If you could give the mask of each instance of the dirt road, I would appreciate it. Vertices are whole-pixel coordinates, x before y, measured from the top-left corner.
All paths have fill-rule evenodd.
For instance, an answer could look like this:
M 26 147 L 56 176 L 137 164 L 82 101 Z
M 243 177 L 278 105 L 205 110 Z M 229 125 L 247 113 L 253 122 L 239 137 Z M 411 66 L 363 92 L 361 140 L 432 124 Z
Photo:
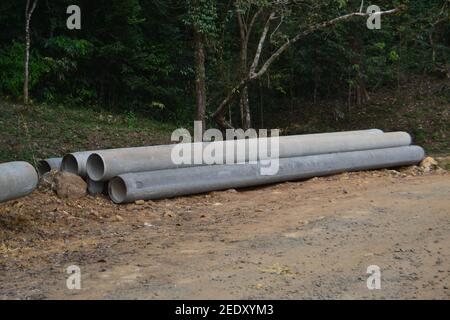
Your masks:
M 374 172 L 355 173 L 242 191 L 232 190 L 204 195 L 147 203 L 143 205 L 114 206 L 105 198 L 89 198 L 76 202 L 64 202 L 47 193 L 37 192 L 26 199 L 0 206 L 0 298 L 7 299 L 78 299 L 83 298 L 116 299 L 121 298 L 144 299 L 344 299 L 401 298 L 450 299 L 450 174 L 444 173 L 417 176 L 386 170 Z M 66 267 L 76 265 L 81 268 L 82 289 L 73 291 L 66 288 Z M 381 268 L 381 290 L 368 291 L 366 270 L 372 264 Z

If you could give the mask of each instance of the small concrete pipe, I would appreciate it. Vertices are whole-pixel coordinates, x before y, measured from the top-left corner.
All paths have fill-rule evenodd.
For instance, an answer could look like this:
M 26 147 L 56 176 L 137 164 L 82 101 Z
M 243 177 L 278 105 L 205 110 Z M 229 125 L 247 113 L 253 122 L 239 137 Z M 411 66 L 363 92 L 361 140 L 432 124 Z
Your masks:
M 62 161 L 62 158 L 49 158 L 51 159 L 47 159 L 39 161 L 38 164 L 37 169 L 40 176 L 42 176 L 52 170 L 60 170 Z
M 0 164 L 0 202 L 4 202 L 26 196 L 32 193 L 37 186 L 38 182 L 38 175 L 34 167 L 30 164 L 26 162 L 12 162 Z
M 258 155 L 258 148 L 253 148 L 253 152 L 249 153 L 251 140 L 257 144 L 265 140 L 270 147 L 272 144 L 273 138 L 264 138 L 249 140 L 230 140 L 222 143 L 223 153 L 220 164 L 230 164 L 227 160 L 229 151 L 235 149 L 234 163 L 248 162 L 252 159 L 257 160 L 263 160 L 273 158 L 286 158 L 331 153 L 398 147 L 410 145 L 412 140 L 409 134 L 401 132 L 383 134 L 370 134 L 318 135 L 285 136 L 279 138 L 279 155 L 264 151 Z M 88 158 L 87 171 L 90 178 L 95 181 L 105 181 L 124 173 L 141 172 L 199 166 L 199 164 L 183 165 L 175 164 L 172 160 L 172 152 L 179 145 L 169 145 L 139 148 L 111 150 L 95 153 Z M 192 151 L 198 145 L 205 147 L 222 142 L 214 142 L 201 144 L 192 144 Z M 239 154 L 236 150 L 245 150 Z
M 88 151 L 84 152 L 78 152 L 65 155 L 62 160 L 61 167 L 61 171 L 62 171 L 78 175 L 83 178 L 87 177 L 86 165 L 88 157 L 92 154 L 99 151 Z
M 107 194 L 107 183 L 102 181 L 98 182 L 94 181 L 89 178 L 87 178 L 87 186 L 88 192 L 90 195 Z
M 280 159 L 278 174 L 270 176 L 261 175 L 261 168 L 266 165 L 262 161 L 257 164 L 206 166 L 147 172 L 123 174 L 111 180 L 108 188 L 111 199 L 117 204 L 132 202 L 138 200 L 150 200 L 224 190 L 235 188 L 251 187 L 260 185 L 277 183 L 333 174 L 349 171 L 355 171 L 377 169 L 417 164 L 426 156 L 422 147 L 414 146 L 360 151 Z

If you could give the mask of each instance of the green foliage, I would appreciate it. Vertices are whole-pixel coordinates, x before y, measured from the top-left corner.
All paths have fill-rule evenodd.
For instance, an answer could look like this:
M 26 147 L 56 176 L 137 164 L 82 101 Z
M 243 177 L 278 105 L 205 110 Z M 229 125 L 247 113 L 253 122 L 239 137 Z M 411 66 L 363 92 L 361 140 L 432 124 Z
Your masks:
M 137 118 L 136 114 L 132 111 L 126 111 L 124 114 L 124 116 L 126 120 L 128 127 L 128 128 L 132 129 L 136 127 L 137 119 Z
M 87 57 L 92 53 L 93 49 L 93 44 L 86 40 L 80 39 L 74 39 L 64 36 L 57 36 L 49 39 L 46 43 L 46 47 L 56 53 L 63 55 L 68 58 L 77 59 Z
M 9 161 L 20 160 L 28 161 L 33 163 L 34 159 L 39 159 L 58 156 L 77 150 L 90 150 L 94 148 L 115 148 L 127 146 L 142 146 L 160 143 L 169 143 L 170 133 L 176 128 L 171 125 L 162 123 L 143 117 L 135 117 L 131 126 L 126 115 L 107 112 L 103 110 L 95 111 L 89 108 L 72 108 L 60 105 L 36 104 L 31 108 L 27 108 L 0 100 L 0 125 L 1 131 L 0 140 L 2 144 L 0 151 L 0 163 Z
M 23 44 L 13 41 L 11 45 L 0 51 L 0 92 L 5 95 L 10 95 L 16 98 L 22 97 L 23 83 L 23 73 L 24 67 L 23 60 L 25 49 Z M 51 66 L 34 50 L 32 50 L 30 58 L 30 76 L 29 87 L 31 91 L 34 88 L 44 76 L 50 72 Z
M 42 102 L 89 106 L 123 114 L 131 110 L 136 117 L 143 116 L 174 123 L 185 123 L 194 119 L 195 85 L 193 31 L 201 32 L 206 42 L 207 57 L 206 66 L 209 115 L 213 111 L 242 75 L 239 69 L 240 32 L 236 17 L 237 9 L 248 24 L 257 10 L 263 10 L 253 27 L 249 43 L 248 59 L 251 64 L 266 19 L 273 9 L 276 13 L 261 58 L 261 64 L 284 42 L 310 26 L 360 9 L 361 0 L 288 1 L 250 0 L 223 1 L 203 0 L 178 0 L 156 1 L 122 0 L 75 0 L 46 1 L 36 9 L 31 25 L 30 89 L 32 98 Z M 367 30 L 365 18 L 356 18 L 319 31 L 304 38 L 277 59 L 265 76 L 249 87 L 251 108 L 255 118 L 269 117 L 273 114 L 287 112 L 306 101 L 328 99 L 347 101 L 349 90 L 364 85 L 369 92 L 398 86 L 413 74 L 426 74 L 443 77 L 448 69 L 450 53 L 448 15 L 449 5 L 447 0 L 381 0 L 375 3 L 385 10 L 402 4 L 408 7 L 400 15 L 382 16 L 382 30 Z M 22 96 L 23 76 L 23 1 L 2 1 L 0 8 L 0 94 L 18 99 Z M 68 5 L 74 3 L 82 7 L 82 31 L 70 31 L 66 29 L 64 13 Z M 133 114 L 127 114 L 127 126 L 134 126 Z M 232 118 L 240 115 L 233 105 Z
M 184 21 L 187 25 L 192 26 L 208 38 L 213 38 L 217 36 L 218 27 L 216 26 L 217 20 L 217 14 L 216 1 L 212 0 L 188 0 L 188 11 Z

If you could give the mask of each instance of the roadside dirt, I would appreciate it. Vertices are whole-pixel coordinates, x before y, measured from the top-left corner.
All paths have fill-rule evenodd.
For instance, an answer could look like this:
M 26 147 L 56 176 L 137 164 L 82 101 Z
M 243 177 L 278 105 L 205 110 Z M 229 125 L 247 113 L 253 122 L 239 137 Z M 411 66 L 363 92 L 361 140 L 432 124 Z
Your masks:
M 115 205 L 103 197 L 90 197 L 77 201 L 62 201 L 52 194 L 39 191 L 26 198 L 0 205 L 0 299 L 257 299 L 450 299 L 450 174 L 444 171 L 418 175 L 409 168 L 398 171 L 390 170 L 354 173 L 247 190 L 216 192 L 203 195 L 120 206 Z M 80 266 L 82 276 L 82 290 L 72 291 L 66 288 L 66 268 L 71 265 Z M 368 291 L 366 270 L 372 264 L 381 268 L 381 290 Z

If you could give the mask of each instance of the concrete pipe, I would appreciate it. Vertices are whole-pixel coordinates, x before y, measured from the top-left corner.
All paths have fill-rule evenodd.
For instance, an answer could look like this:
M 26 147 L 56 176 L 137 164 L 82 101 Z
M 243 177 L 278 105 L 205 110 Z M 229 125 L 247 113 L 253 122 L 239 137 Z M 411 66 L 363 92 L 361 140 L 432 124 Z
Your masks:
M 88 192 L 90 195 L 107 194 L 107 183 L 102 181 L 98 182 L 94 181 L 89 178 L 87 178 L 87 186 Z
M 171 158 L 173 149 L 180 144 L 172 144 L 170 145 L 164 145 L 144 147 L 107 150 L 92 153 L 89 157 L 86 166 L 87 175 L 94 181 L 107 181 L 116 176 L 124 173 L 171 169 L 183 167 L 197 166 L 199 165 L 180 165 L 174 164 Z M 305 143 L 314 142 L 318 139 L 332 139 L 336 138 L 349 139 L 354 136 L 362 137 L 364 136 L 371 137 L 383 135 L 384 132 L 378 129 L 371 129 L 367 130 L 338 132 L 334 133 L 326 133 L 280 137 L 280 144 L 284 143 L 284 147 L 282 153 L 280 145 L 280 152 L 283 157 L 296 156 L 297 154 L 291 151 L 295 148 L 289 147 L 295 140 L 299 143 Z M 246 161 L 253 156 L 248 154 L 248 149 L 249 141 L 256 141 L 252 139 L 250 140 L 231 140 L 223 142 L 223 153 L 226 158 L 225 150 L 231 148 L 234 150 L 245 149 L 245 155 L 235 155 L 234 162 L 241 162 Z M 197 146 L 203 148 L 214 143 L 209 143 L 195 143 L 191 144 L 193 149 Z M 335 144 L 334 140 L 329 144 Z M 271 138 L 265 140 L 271 141 Z
M 4 202 L 26 196 L 32 193 L 37 186 L 38 182 L 38 175 L 34 167 L 30 164 L 26 162 L 12 162 L 0 164 L 0 202 Z
M 52 170 L 60 170 L 62 161 L 62 158 L 49 158 L 51 159 L 47 159 L 39 161 L 38 164 L 37 169 L 40 176 L 42 176 Z
M 343 131 L 337 132 L 317 133 L 312 134 L 294 135 L 289 137 L 302 136 L 316 136 L 314 137 L 328 136 L 332 135 L 333 136 L 352 135 L 369 134 L 371 135 L 376 134 L 382 134 L 385 132 L 379 129 L 365 129 L 367 130 L 363 130 Z
M 305 156 L 321 154 L 387 148 L 405 146 L 410 145 L 412 140 L 409 134 L 402 132 L 395 133 L 377 134 L 313 135 L 289 136 L 279 138 L 279 153 L 275 154 L 268 152 L 258 153 L 264 148 L 249 148 L 251 141 L 258 144 L 266 140 L 268 146 L 272 146 L 273 138 L 264 138 L 249 140 L 231 140 L 221 143 L 222 156 L 218 164 L 227 164 L 247 162 L 252 159 L 257 160 L 263 160 L 273 158 L 283 158 Z M 177 145 L 166 145 L 162 146 L 114 150 L 95 153 L 88 158 L 87 171 L 90 178 L 95 181 L 106 181 L 118 175 L 126 173 L 141 172 L 170 169 L 202 165 L 211 163 L 183 164 L 176 164 L 172 159 L 172 152 Z M 234 157 L 231 162 L 227 161 L 229 150 L 235 150 Z M 216 145 L 222 142 L 202 143 L 203 149 L 207 146 Z M 244 150 L 238 153 L 236 150 Z M 194 158 L 192 153 L 190 159 Z M 192 147 L 192 152 L 196 148 Z M 191 144 L 195 146 L 199 144 Z
M 61 171 L 71 173 L 79 176 L 85 178 L 87 177 L 86 164 L 89 156 L 98 151 L 87 151 L 85 152 L 78 152 L 65 155 L 62 160 L 61 167 Z
M 78 152 L 69 154 L 64 157 L 61 164 L 61 171 L 63 171 L 78 175 L 84 178 L 88 177 L 87 166 L 87 162 L 90 155 L 99 153 L 122 154 L 126 154 L 133 150 L 137 150 L 137 152 L 150 148 L 151 149 L 157 147 L 164 147 L 162 146 L 151 146 L 149 147 L 129 148 L 115 149 L 94 151 Z M 325 133 L 310 135 L 311 136 L 329 136 L 327 135 L 339 136 L 360 134 L 377 135 L 383 134 L 383 131 L 378 129 L 368 129 L 370 130 L 350 131 L 331 133 Z M 93 172 L 99 169 L 96 164 L 93 164 L 91 169 L 92 173 L 92 180 L 97 181 L 106 181 L 110 179 L 105 177 L 99 179 L 94 179 L 97 175 Z M 169 146 L 163 146 L 168 149 L 174 145 L 167 145 Z M 111 178 L 116 175 L 112 175 Z
M 117 204 L 132 202 L 138 200 L 150 200 L 187 195 L 202 193 L 233 188 L 239 188 L 270 184 L 328 175 L 349 171 L 354 171 L 376 169 L 416 164 L 423 160 L 425 153 L 421 147 L 411 146 L 394 148 L 360 151 L 279 159 L 279 172 L 275 175 L 269 176 L 261 175 L 260 171 L 266 160 L 257 164 L 205 166 L 138 173 L 123 174 L 111 180 L 108 188 L 111 199 Z

